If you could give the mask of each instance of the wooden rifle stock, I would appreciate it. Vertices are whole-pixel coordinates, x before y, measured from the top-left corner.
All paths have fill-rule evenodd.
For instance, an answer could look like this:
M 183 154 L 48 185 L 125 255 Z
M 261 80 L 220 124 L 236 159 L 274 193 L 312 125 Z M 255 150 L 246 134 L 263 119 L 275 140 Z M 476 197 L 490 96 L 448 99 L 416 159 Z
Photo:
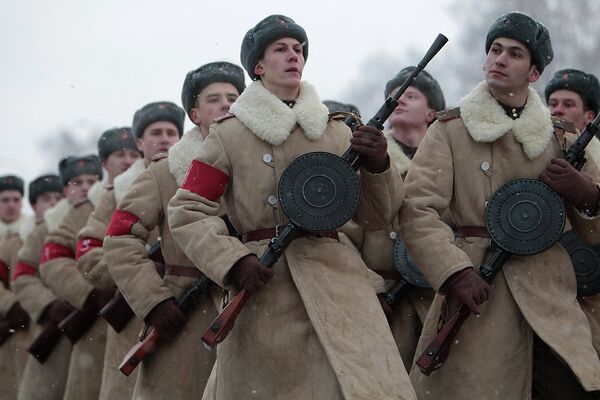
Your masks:
M 118 292 L 115 297 L 102 308 L 99 313 L 112 327 L 117 333 L 121 332 L 133 317 L 134 313 L 122 294 Z
M 42 331 L 32 342 L 27 350 L 33 356 L 41 363 L 43 364 L 47 359 L 58 343 L 62 333 L 59 327 L 54 321 L 51 321 L 45 325 Z
M 83 310 L 75 309 L 63 320 L 58 325 L 59 328 L 72 343 L 76 344 L 89 330 L 93 326 L 98 315 L 98 309 L 93 305 L 88 305 Z
M 154 351 L 157 342 L 160 337 L 158 332 L 154 329 L 152 329 L 146 337 L 131 348 L 124 358 L 119 366 L 120 371 L 128 377 L 139 363 L 150 353 Z M 177 300 L 176 305 L 184 314 L 188 314 L 196 303 L 199 301 L 202 295 L 211 282 L 208 277 L 202 275 L 186 293 Z

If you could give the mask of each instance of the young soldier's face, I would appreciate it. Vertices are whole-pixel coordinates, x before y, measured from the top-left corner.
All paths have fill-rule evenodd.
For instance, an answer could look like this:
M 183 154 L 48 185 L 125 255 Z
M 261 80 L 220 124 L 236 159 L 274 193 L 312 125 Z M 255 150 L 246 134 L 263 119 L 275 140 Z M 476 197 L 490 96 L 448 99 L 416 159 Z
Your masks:
M 588 122 L 592 122 L 595 116 L 594 112 L 590 110 L 584 112 L 584 105 L 581 96 L 576 92 L 564 89 L 560 89 L 553 92 L 549 97 L 548 102 L 548 106 L 552 115 L 574 123 L 577 129 L 582 130 Z
M 191 120 L 197 125 L 207 130 L 215 119 L 229 112 L 230 105 L 239 97 L 238 91 L 232 83 L 222 82 L 216 82 L 207 86 L 198 94 L 195 107 L 190 110 Z
M 66 196 L 74 202 L 78 202 L 83 200 L 87 198 L 88 192 L 93 185 L 97 182 L 99 178 L 97 175 L 87 174 L 83 174 L 73 178 L 70 180 L 66 189 Z
M 540 75 L 536 66 L 531 65 L 531 55 L 528 49 L 520 42 L 513 39 L 500 37 L 494 40 L 486 57 L 484 68 L 486 80 L 489 86 L 497 90 L 511 93 L 521 91 L 527 88 L 529 84 L 538 80 Z
M 417 88 L 409 86 L 399 99 L 398 104 L 390 116 L 389 119 L 391 126 L 402 128 L 415 127 L 419 128 L 426 127 L 435 117 L 435 110 L 429 107 L 426 96 Z M 399 87 L 392 91 L 390 95 L 393 96 L 397 93 Z
M 261 80 L 271 85 L 293 89 L 300 86 L 303 70 L 305 62 L 303 54 L 302 45 L 298 40 L 291 38 L 281 38 L 269 45 L 265 50 L 262 58 L 255 67 L 255 73 L 260 76 Z
M 119 175 L 124 172 L 136 161 L 141 158 L 141 154 L 138 150 L 130 149 L 122 149 L 113 152 L 103 161 L 103 165 L 107 171 L 109 175 L 113 178 Z
M 144 155 L 145 160 L 149 163 L 156 154 L 167 152 L 170 147 L 179 141 L 179 134 L 176 125 L 171 122 L 165 121 L 157 121 L 147 126 L 141 138 L 136 139 L 136 141 L 138 148 Z
M 20 192 L 16 190 L 5 190 L 0 193 L 0 220 L 5 223 L 11 223 L 15 221 L 19 218 L 21 212 L 22 202 L 22 196 Z
M 46 192 L 41 194 L 37 197 L 36 202 L 32 206 L 35 213 L 36 217 L 41 217 L 45 211 L 52 207 L 62 199 L 63 197 L 62 193 L 56 192 Z

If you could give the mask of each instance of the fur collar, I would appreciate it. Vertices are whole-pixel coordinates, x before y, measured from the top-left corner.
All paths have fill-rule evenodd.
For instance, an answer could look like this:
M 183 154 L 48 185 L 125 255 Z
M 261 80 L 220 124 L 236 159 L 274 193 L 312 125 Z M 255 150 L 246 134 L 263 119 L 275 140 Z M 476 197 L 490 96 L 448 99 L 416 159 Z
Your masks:
M 30 216 L 25 219 L 21 225 L 18 234 L 19 232 L 19 237 L 24 241 L 34 229 L 37 223 L 37 218 L 34 216 Z
M 280 145 L 286 140 L 297 124 L 302 128 L 306 137 L 310 140 L 318 140 L 324 133 L 328 120 L 328 109 L 320 100 L 314 88 L 306 82 L 301 82 L 300 94 L 293 108 L 289 107 L 264 87 L 260 80 L 251 83 L 230 108 L 230 112 L 234 115 L 259 138 L 273 145 Z
M 21 214 L 17 220 L 11 223 L 6 223 L 0 220 L 0 240 L 7 236 L 13 234 L 18 234 L 21 226 L 28 217 L 23 214 Z
M 195 127 L 183 135 L 180 141 L 174 145 L 169 149 L 168 164 L 170 173 L 175 177 L 178 188 L 182 185 L 184 179 L 190 164 L 195 159 L 204 140 L 204 138 L 200 131 L 199 127 L 195 126 Z
M 117 203 L 123 198 L 135 180 L 146 168 L 146 166 L 144 158 L 140 158 L 125 171 L 114 179 L 114 192 Z
M 554 136 L 554 131 L 549 110 L 545 107 L 536 91 L 530 88 L 526 105 L 519 119 L 513 120 L 507 115 L 501 105 L 491 96 L 487 82 L 481 82 L 472 92 L 460 100 L 461 116 L 466 127 L 473 139 L 478 142 L 493 142 L 511 130 L 516 139 L 522 146 L 525 153 L 529 159 L 533 159 L 541 155 Z
M 102 195 L 106 191 L 108 184 L 108 174 L 105 174 L 102 181 L 98 181 L 92 186 L 88 192 L 87 197 L 94 206 L 96 207 Z
M 62 198 L 56 205 L 49 209 L 44 213 L 44 220 L 47 226 L 48 232 L 50 232 L 56 229 L 70 210 L 72 206 L 67 198 Z
M 600 169 L 600 140 L 596 137 L 594 137 L 590 142 L 587 147 L 586 150 L 586 158 L 588 158 L 588 160 L 592 160 Z
M 388 130 L 383 132 L 385 137 L 386 137 L 388 145 L 387 151 L 391 161 L 394 162 L 399 174 L 402 176 L 407 172 L 410 165 L 411 161 L 406 155 L 400 146 L 395 140 L 392 135 L 392 130 Z

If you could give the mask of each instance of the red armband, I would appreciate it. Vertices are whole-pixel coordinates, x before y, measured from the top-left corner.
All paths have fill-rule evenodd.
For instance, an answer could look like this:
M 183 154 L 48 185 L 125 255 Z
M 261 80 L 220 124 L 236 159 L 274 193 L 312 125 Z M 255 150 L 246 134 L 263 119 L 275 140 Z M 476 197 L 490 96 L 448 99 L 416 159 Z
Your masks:
M 18 261 L 14 268 L 15 268 L 15 270 L 12 279 L 13 283 L 19 276 L 24 275 L 35 276 L 37 272 L 35 268 L 28 264 L 22 261 Z
M 130 212 L 117 208 L 113 214 L 110 222 L 107 228 L 106 236 L 118 236 L 130 234 L 131 228 L 139 219 L 137 216 Z
M 40 265 L 54 259 L 59 258 L 74 258 L 74 253 L 70 248 L 54 243 L 50 242 L 43 245 L 42 254 L 40 260 Z
M 189 167 L 181 187 L 207 199 L 213 201 L 217 200 L 224 193 L 229 177 L 228 175 L 218 169 L 198 160 L 193 160 Z
M 78 259 L 93 249 L 102 247 L 103 243 L 101 240 L 94 238 L 87 237 L 81 239 L 77 242 L 76 249 L 76 253 L 75 257 L 77 261 Z

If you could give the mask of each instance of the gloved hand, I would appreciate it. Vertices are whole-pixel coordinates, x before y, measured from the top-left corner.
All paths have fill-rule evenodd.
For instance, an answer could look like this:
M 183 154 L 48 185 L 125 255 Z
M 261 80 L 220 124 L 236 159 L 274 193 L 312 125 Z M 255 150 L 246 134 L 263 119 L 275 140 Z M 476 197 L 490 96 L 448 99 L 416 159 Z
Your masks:
M 261 290 L 272 278 L 274 274 L 272 269 L 268 268 L 261 264 L 257 256 L 252 254 L 241 258 L 234 265 L 231 269 L 228 274 L 229 279 L 241 289 L 245 289 L 250 294 L 254 294 Z
M 57 300 L 47 306 L 43 314 L 42 319 L 48 319 L 56 323 L 60 323 L 64 319 L 75 309 L 67 302 L 63 300 Z
M 394 315 L 394 311 L 390 305 L 386 301 L 383 293 L 381 293 L 377 295 L 378 298 L 385 315 L 389 325 L 390 324 L 391 324 Z
M 112 289 L 106 289 L 94 288 L 88 297 L 85 305 L 93 304 L 98 310 L 102 309 L 115 295 L 115 291 Z
M 187 321 L 187 317 L 176 305 L 173 299 L 167 299 L 153 308 L 146 318 L 146 321 L 154 327 L 162 338 L 168 341 L 173 340 Z
M 12 329 L 23 329 L 27 327 L 29 323 L 30 318 L 26 311 L 25 311 L 18 302 L 11 307 L 6 316 L 7 320 L 10 322 Z
M 580 209 L 586 210 L 593 214 L 597 211 L 600 200 L 600 192 L 590 176 L 586 173 L 577 170 L 568 162 L 563 159 L 555 158 L 551 162 L 539 176 L 539 180 L 547 184 L 554 190 L 564 198 L 566 202 Z
M 465 304 L 472 313 L 479 315 L 480 313 L 478 306 L 487 301 L 489 295 L 490 287 L 474 270 L 473 268 L 466 268 L 451 275 L 448 279 L 445 288 L 448 295 L 461 304 Z
M 367 157 L 364 165 L 367 170 L 372 173 L 379 173 L 383 172 L 387 169 L 389 162 L 389 158 L 387 152 L 387 141 L 382 132 L 375 128 L 368 126 L 360 126 L 354 131 L 350 140 L 353 149 Z

